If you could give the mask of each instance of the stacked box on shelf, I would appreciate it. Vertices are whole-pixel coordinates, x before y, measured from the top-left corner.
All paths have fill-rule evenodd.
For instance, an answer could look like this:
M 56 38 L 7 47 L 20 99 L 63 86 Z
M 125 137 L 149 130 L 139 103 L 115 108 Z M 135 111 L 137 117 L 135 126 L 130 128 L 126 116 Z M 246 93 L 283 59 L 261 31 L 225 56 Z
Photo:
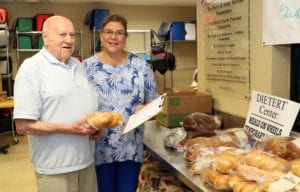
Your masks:
M 93 10 L 89 12 L 86 18 L 85 23 L 87 25 L 89 25 L 91 30 L 94 28 L 96 30 L 100 30 L 101 28 L 102 22 L 109 14 L 109 10 L 107 9 L 93 9 Z
M 17 23 L 17 27 L 19 32 L 28 32 L 33 31 L 33 18 L 18 18 Z M 21 49 L 32 49 L 32 37 L 29 35 L 19 35 L 18 38 L 18 48 Z
M 43 45 L 43 41 L 42 36 L 39 36 L 38 39 L 37 45 L 37 49 L 42 49 Z
M 185 23 L 185 33 L 186 31 L 185 36 L 185 40 L 196 40 L 196 24 L 194 23 Z
M 18 38 L 18 48 L 21 49 L 32 49 L 32 40 L 31 36 L 22 35 L 21 37 L 21 34 Z
M 179 21 L 174 21 L 172 22 L 164 22 L 162 23 L 158 32 L 158 35 L 162 36 L 166 40 L 185 40 L 185 33 L 186 35 L 185 26 L 185 22 Z
M 185 40 L 185 24 L 186 23 L 182 22 L 174 21 L 176 22 L 172 22 L 171 30 L 170 28 L 172 35 L 172 39 L 170 40 Z
M 42 13 L 43 14 L 36 14 L 34 18 L 35 28 L 36 31 L 42 31 L 43 23 L 44 25 L 45 20 L 52 16 L 54 16 L 54 14 L 50 13 L 46 14 Z

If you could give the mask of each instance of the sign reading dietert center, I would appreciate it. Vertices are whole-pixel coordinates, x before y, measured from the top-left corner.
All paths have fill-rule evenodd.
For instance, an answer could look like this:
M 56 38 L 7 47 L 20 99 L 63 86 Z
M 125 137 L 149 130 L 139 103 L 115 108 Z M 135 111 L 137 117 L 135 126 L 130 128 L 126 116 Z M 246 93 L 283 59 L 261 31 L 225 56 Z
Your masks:
M 248 0 L 207 0 L 202 3 L 204 11 L 204 24 L 205 46 L 206 78 L 208 91 L 217 94 L 225 94 L 231 97 L 246 98 L 250 95 L 249 87 L 250 83 L 249 72 L 250 59 L 249 57 L 250 53 L 249 16 L 249 4 Z
M 298 113 L 299 112 L 300 104 L 296 102 L 282 98 L 255 91 L 252 91 L 251 101 L 247 117 L 244 128 L 251 133 L 254 138 L 258 140 L 262 139 L 266 136 L 274 135 L 277 136 L 289 136 Z

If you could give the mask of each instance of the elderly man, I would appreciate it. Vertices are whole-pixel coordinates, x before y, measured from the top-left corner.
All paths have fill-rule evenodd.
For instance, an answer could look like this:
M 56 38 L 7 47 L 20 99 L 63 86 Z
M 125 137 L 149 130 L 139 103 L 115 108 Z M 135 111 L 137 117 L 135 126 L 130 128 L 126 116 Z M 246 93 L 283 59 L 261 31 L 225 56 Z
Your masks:
M 14 118 L 18 133 L 28 135 L 31 158 L 36 173 L 38 192 L 55 192 L 53 191 L 65 192 L 73 191 L 80 192 L 97 192 L 97 186 L 94 163 L 94 140 L 101 136 L 103 132 L 97 132 L 92 128 L 87 125 L 85 116 L 96 111 L 98 104 L 96 94 L 93 88 L 89 84 L 81 64 L 77 59 L 71 56 L 75 47 L 75 32 L 73 24 L 69 19 L 61 16 L 52 16 L 45 21 L 43 28 L 42 35 L 44 43 L 44 47 L 37 53 L 31 57 L 24 60 L 16 76 L 14 91 Z

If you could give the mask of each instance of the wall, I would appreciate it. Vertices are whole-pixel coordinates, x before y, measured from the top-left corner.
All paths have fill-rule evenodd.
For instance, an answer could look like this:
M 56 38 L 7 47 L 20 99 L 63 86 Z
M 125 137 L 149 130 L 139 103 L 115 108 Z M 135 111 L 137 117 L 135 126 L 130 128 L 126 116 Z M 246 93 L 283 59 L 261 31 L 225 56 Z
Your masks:
M 157 32 L 162 21 L 168 22 L 171 21 L 194 21 L 196 17 L 196 7 L 155 7 L 133 6 L 127 6 L 107 5 L 99 3 L 76 3 L 78 4 L 65 3 L 1 3 L 1 7 L 7 8 L 9 15 L 9 24 L 11 28 L 14 21 L 19 17 L 32 17 L 38 13 L 52 13 L 65 16 L 71 19 L 74 23 L 76 29 L 83 29 L 83 46 L 84 58 L 90 56 L 90 46 L 91 34 L 89 30 L 89 27 L 84 25 L 84 18 L 89 11 L 96 8 L 105 9 L 109 9 L 111 13 L 119 13 L 125 16 L 128 20 L 128 29 L 153 29 Z M 186 67 L 184 63 L 188 63 L 188 68 L 196 68 L 196 42 L 195 45 L 191 45 L 188 47 L 189 51 L 184 51 L 185 47 L 181 48 L 182 51 L 189 54 L 180 56 L 179 51 L 175 51 L 178 56 L 178 66 L 176 71 L 174 71 L 174 85 L 179 86 L 187 86 L 191 83 L 192 79 L 193 70 L 180 70 L 180 66 Z M 157 82 L 159 88 L 159 92 L 162 92 L 163 82 L 163 76 L 156 72 Z M 170 71 L 166 75 L 167 86 L 170 86 Z M 14 75 L 17 70 L 16 63 L 16 59 L 14 59 Z M 16 54 L 14 49 L 14 58 L 16 58 Z M 133 38 L 129 39 L 133 41 Z
M 249 0 L 250 4 L 250 91 L 254 90 L 286 98 L 289 98 L 290 74 L 290 46 L 286 45 L 278 46 L 262 46 L 262 20 L 263 2 L 260 0 Z M 233 97 L 229 97 L 218 95 L 213 95 L 214 103 L 214 108 L 219 111 L 245 118 L 247 115 L 250 100 L 246 99 L 237 99 Z M 204 31 L 199 27 L 197 32 L 198 40 L 197 44 L 198 52 L 198 66 L 199 72 L 198 78 L 200 91 L 206 91 L 205 76 L 205 57 L 204 52 L 205 46 L 200 42 L 204 42 Z M 200 1 L 197 1 L 197 26 L 203 26 L 203 11 L 200 4 Z

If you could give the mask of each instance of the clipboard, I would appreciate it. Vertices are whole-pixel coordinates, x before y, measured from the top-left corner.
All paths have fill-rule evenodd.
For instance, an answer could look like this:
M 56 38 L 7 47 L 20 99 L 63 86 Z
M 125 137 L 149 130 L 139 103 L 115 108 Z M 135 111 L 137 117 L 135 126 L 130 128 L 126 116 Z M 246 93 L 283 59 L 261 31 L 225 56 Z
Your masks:
M 122 135 L 126 134 L 127 133 L 136 128 L 145 122 L 150 119 L 162 110 L 164 101 L 166 94 L 167 93 L 164 93 L 150 103 L 148 104 L 138 112 L 130 116 L 125 125 L 122 131 Z

